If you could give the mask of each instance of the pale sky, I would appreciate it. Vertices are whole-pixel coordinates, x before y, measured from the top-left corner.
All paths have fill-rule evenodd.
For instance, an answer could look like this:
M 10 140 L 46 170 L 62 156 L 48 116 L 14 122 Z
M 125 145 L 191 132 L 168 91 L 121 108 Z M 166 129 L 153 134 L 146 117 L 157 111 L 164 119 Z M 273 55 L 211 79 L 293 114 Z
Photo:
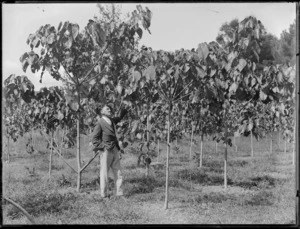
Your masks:
M 152 47 L 155 50 L 161 49 L 167 51 L 174 51 L 181 48 L 188 49 L 197 48 L 199 43 L 214 41 L 222 24 L 230 21 L 235 18 L 241 20 L 250 15 L 254 16 L 262 22 L 269 33 L 273 34 L 279 38 L 282 31 L 288 29 L 296 17 L 296 3 L 273 3 L 268 3 L 153 3 L 141 4 L 144 9 L 146 5 L 153 13 L 152 23 L 150 27 L 151 35 L 144 30 L 140 44 Z M 35 85 L 35 91 L 42 87 L 58 85 L 58 81 L 54 80 L 51 76 L 45 73 L 43 77 L 43 84 L 39 84 L 40 73 L 33 74 L 29 67 L 26 73 L 23 72 L 19 58 L 25 52 L 30 51 L 29 47 L 26 43 L 27 38 L 30 33 L 34 33 L 41 25 L 50 24 L 57 28 L 60 21 L 68 21 L 79 24 L 81 30 L 85 27 L 89 19 L 93 19 L 94 15 L 98 15 L 99 11 L 95 3 L 81 3 L 73 4 L 67 3 L 53 4 L 2 4 L 2 81 L 11 74 L 22 75 L 26 75 Z M 133 11 L 138 3 L 124 3 L 121 10 L 125 13 Z

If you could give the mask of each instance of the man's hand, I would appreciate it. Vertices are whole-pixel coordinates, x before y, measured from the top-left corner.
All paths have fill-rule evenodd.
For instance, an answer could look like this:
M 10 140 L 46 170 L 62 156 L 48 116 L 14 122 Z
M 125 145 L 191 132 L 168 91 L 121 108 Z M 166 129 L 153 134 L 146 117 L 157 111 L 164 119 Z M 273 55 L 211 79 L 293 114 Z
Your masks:
M 98 153 L 100 156 L 101 154 L 103 151 L 104 150 L 98 150 L 100 149 L 96 150 L 93 151 L 94 155 L 92 156 L 94 156 Z

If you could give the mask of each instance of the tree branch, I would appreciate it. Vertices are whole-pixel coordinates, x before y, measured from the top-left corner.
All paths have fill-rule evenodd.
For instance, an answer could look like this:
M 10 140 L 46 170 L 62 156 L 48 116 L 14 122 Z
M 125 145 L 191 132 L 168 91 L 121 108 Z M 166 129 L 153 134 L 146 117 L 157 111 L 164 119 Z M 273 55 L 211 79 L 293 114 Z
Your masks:
M 14 206 L 21 210 L 24 214 L 30 221 L 32 224 L 35 224 L 35 221 L 34 220 L 27 211 L 15 202 L 12 200 L 4 196 L 2 196 L 2 198 Z
M 98 152 L 100 151 L 96 152 L 94 156 L 80 169 L 80 173 L 93 161 L 100 152 Z
M 100 56 L 96 62 L 95 60 L 95 62 L 91 68 L 87 73 L 83 79 L 80 84 L 86 81 L 89 75 L 90 75 L 94 68 L 98 63 L 102 57 L 108 46 L 108 42 L 106 42 L 105 47 L 104 45 L 103 50 Z
M 178 81 L 177 79 L 174 90 L 172 94 L 171 99 L 173 99 L 177 89 L 178 85 Z
M 65 71 L 69 77 L 69 78 L 75 85 L 75 81 L 68 71 L 67 71 L 65 66 L 61 63 L 61 64 L 63 67 Z
M 169 101 L 169 99 L 166 95 L 162 89 L 161 85 L 159 84 L 158 83 L 159 88 L 158 89 L 158 93 L 160 91 L 162 94 L 164 99 L 165 98 L 166 101 Z
M 177 97 L 187 88 L 193 83 L 193 80 L 183 88 L 176 96 Z
M 190 94 L 187 94 L 178 99 L 174 100 L 173 99 L 173 103 L 178 101 L 187 96 L 191 95 L 193 93 L 188 93 Z

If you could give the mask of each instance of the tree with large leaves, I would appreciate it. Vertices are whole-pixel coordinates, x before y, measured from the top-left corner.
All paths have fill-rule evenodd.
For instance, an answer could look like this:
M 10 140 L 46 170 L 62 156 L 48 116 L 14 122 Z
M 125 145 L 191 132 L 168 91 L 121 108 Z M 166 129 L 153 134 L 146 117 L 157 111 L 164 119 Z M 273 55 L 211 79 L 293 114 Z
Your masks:
M 80 31 L 78 24 L 69 22 L 60 23 L 57 28 L 49 24 L 42 26 L 34 33 L 28 36 L 27 43 L 30 47 L 31 51 L 24 53 L 20 58 L 24 72 L 30 67 L 33 74 L 41 69 L 41 81 L 45 70 L 55 79 L 63 81 L 68 88 L 70 97 L 67 99 L 70 106 L 76 113 L 77 125 L 77 164 L 78 170 L 77 191 L 80 191 L 82 166 L 81 165 L 80 140 L 81 100 L 87 97 L 94 97 L 99 92 L 105 94 L 100 102 L 105 103 L 108 96 L 105 95 L 106 89 L 112 90 L 113 85 L 119 82 L 121 77 L 126 77 L 126 75 L 117 76 L 113 75 L 115 66 L 124 58 L 128 57 L 128 53 L 133 49 L 137 39 L 135 35 L 142 36 L 142 30 L 139 25 L 142 24 L 143 28 L 148 30 L 150 25 L 152 16 L 151 12 L 147 7 L 145 11 L 140 5 L 125 21 L 118 20 L 115 13 L 107 13 L 105 8 L 100 5 L 99 8 L 101 17 L 89 21 L 83 31 Z M 39 54 L 33 50 L 39 51 Z M 115 8 L 112 6 L 113 12 Z

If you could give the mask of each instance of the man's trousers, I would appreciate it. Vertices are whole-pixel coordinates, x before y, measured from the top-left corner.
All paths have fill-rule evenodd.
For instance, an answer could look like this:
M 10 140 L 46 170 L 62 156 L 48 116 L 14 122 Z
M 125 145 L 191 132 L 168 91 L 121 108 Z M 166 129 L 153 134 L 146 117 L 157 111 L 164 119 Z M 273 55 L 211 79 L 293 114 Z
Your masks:
M 118 196 L 122 196 L 123 195 L 122 184 L 123 180 L 121 172 L 120 159 L 120 153 L 119 151 L 115 146 L 113 150 L 105 150 L 100 156 L 100 193 L 102 197 L 107 197 L 108 195 L 108 175 L 109 169 L 112 169 L 113 174 L 114 178 L 114 187 L 115 189 L 114 194 Z

